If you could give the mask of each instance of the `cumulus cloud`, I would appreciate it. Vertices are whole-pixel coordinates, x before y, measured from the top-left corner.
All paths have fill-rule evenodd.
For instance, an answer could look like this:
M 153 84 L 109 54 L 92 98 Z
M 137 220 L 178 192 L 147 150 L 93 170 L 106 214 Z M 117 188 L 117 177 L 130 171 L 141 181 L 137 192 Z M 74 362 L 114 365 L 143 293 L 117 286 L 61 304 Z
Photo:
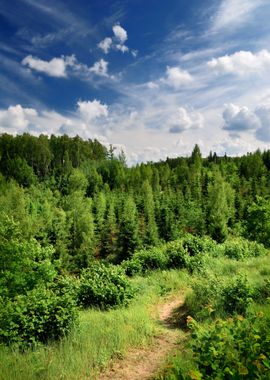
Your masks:
M 229 29 L 232 30 L 241 26 L 247 22 L 251 18 L 254 13 L 254 11 L 264 3 L 268 0 L 222 0 L 216 13 L 213 19 L 212 31 L 217 32 L 221 31 L 225 29 Z
M 1 127 L 6 129 L 9 130 L 22 131 L 26 129 L 30 124 L 33 119 L 37 116 L 37 113 L 35 109 L 29 108 L 24 108 L 20 105 L 19 104 L 14 106 L 10 106 L 7 110 L 0 110 L 0 123 Z
M 202 114 L 198 112 L 194 111 L 189 111 L 183 107 L 179 107 L 176 113 L 171 118 L 169 121 L 169 132 L 172 133 L 181 133 L 184 131 L 191 129 L 196 129 L 203 128 L 204 124 L 204 119 Z
M 270 142 L 270 106 L 268 105 L 261 105 L 256 108 L 255 111 L 256 116 L 259 118 L 260 122 L 260 126 L 257 130 L 256 133 L 256 137 L 260 140 L 264 142 Z
M 125 45 L 118 44 L 115 46 L 116 50 L 122 51 L 120 52 L 124 53 L 129 52 L 129 48 Z
M 107 37 L 99 43 L 98 46 L 105 54 L 109 54 L 108 53 L 112 45 L 112 38 L 108 37 Z
M 225 105 L 225 109 L 223 113 L 223 117 L 225 124 L 222 128 L 233 133 L 238 133 L 246 131 L 250 131 L 254 132 L 257 139 L 264 142 L 270 142 L 270 105 L 258 105 L 253 111 L 246 107 L 240 107 L 233 104 Z
M 112 29 L 116 39 L 122 44 L 124 44 L 128 38 L 127 31 L 118 24 L 115 24 Z
M 92 72 L 97 75 L 100 76 L 108 77 L 108 62 L 104 61 L 106 60 L 101 59 L 92 66 L 89 70 L 91 72 Z
M 33 70 L 44 73 L 50 76 L 55 77 L 67 77 L 66 70 L 67 63 L 64 57 L 58 58 L 54 58 L 49 61 L 45 61 L 38 58 L 31 56 L 33 55 L 28 55 L 22 60 L 22 64 L 27 66 Z
M 192 76 L 189 73 L 189 72 L 178 67 L 170 67 L 168 66 L 166 70 L 166 75 L 164 79 L 163 77 L 160 81 L 176 89 L 178 89 L 183 86 L 190 84 L 193 80 Z
M 223 118 L 225 122 L 223 129 L 237 132 L 257 129 L 260 125 L 260 121 L 255 113 L 250 111 L 247 107 L 240 107 L 233 104 L 228 104 L 230 105 L 225 105 L 225 109 L 223 113 Z
M 77 104 L 77 112 L 80 117 L 85 121 L 89 122 L 101 117 L 107 117 L 108 115 L 108 106 L 95 99 L 96 100 L 90 101 L 78 101 Z
M 217 58 L 212 59 L 211 61 L 207 62 L 208 67 L 215 70 L 218 73 L 224 74 L 229 73 L 240 75 L 248 75 L 252 73 L 259 73 L 264 70 L 268 68 L 270 64 L 270 52 L 264 49 L 256 53 L 253 53 L 249 51 L 240 51 L 235 53 L 231 55 L 227 55 Z

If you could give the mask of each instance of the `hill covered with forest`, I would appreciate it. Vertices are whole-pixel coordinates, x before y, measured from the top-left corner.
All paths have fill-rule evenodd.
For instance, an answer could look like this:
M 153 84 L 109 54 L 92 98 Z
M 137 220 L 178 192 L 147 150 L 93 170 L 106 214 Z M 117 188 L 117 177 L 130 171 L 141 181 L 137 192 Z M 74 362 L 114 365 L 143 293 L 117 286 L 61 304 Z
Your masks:
M 118 332 L 133 318 L 142 318 L 134 321 L 141 342 L 155 333 L 152 326 L 146 331 L 149 321 L 139 313 L 145 313 L 149 296 L 156 300 L 172 290 L 177 291 L 182 287 L 187 293 L 185 308 L 200 322 L 206 318 L 247 316 L 248 329 L 253 323 L 255 313 L 248 315 L 251 302 L 265 302 L 270 295 L 269 282 L 263 282 L 268 274 L 267 250 L 270 246 L 270 151 L 249 153 L 241 157 L 217 156 L 214 152 L 203 158 L 197 144 L 189 157 L 168 158 L 164 161 L 144 163 L 128 168 L 123 152 L 116 156 L 112 146 L 109 150 L 96 140 L 85 141 L 78 137 L 40 135 L 36 137 L 27 134 L 15 136 L 3 134 L 0 139 L 0 353 L 7 364 L 14 357 L 20 361 L 21 352 L 39 348 L 41 343 L 50 350 L 50 343 L 69 335 L 77 325 L 82 326 L 82 310 L 92 307 L 104 310 L 130 305 L 133 299 L 143 301 L 138 310 L 135 302 L 131 308 L 139 314 L 125 314 L 126 322 L 121 322 L 117 313 Z M 210 334 L 216 340 L 217 330 L 201 331 L 192 318 L 188 321 L 194 331 L 193 349 L 197 356 L 202 342 Z M 258 325 L 262 332 L 259 357 L 267 357 L 263 348 L 269 336 L 264 334 L 268 320 Z M 239 367 L 234 374 L 250 370 L 243 364 L 250 352 L 244 354 L 234 347 L 239 354 Z M 85 323 L 94 320 L 95 330 L 106 315 L 89 314 Z M 239 271 L 239 267 L 256 272 L 256 279 L 247 280 Z M 204 373 L 205 358 L 199 358 L 194 366 Z M 93 368 L 102 368 L 98 358 L 93 361 Z M 267 364 L 261 362 L 263 374 L 267 372 Z M 127 331 L 124 340 L 134 342 Z M 106 355 L 106 364 L 116 348 Z M 101 328 L 98 339 L 105 340 Z M 235 329 L 239 327 L 236 319 L 232 322 Z M 153 278 L 152 271 L 161 271 Z M 188 295 L 189 283 L 193 294 Z M 189 374 L 185 379 L 196 379 Z M 6 351 L 6 346 L 11 346 L 11 351 Z M 32 361 L 39 351 L 34 351 Z M 208 354 L 206 343 L 204 354 Z M 265 265 L 264 273 L 260 265 Z M 90 352 L 96 349 L 91 346 Z

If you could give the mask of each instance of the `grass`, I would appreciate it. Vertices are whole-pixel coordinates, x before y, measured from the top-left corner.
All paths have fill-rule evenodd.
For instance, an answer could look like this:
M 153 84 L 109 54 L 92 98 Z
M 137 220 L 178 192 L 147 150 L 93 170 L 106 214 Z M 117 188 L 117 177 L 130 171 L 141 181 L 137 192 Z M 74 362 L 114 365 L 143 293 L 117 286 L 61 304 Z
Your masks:
M 138 277 L 131 280 L 138 291 L 136 297 L 128 308 L 117 309 L 104 312 L 91 309 L 80 312 L 80 319 L 79 328 L 75 329 L 70 335 L 59 342 L 40 347 L 34 351 L 22 353 L 7 347 L 0 346 L 0 380 L 6 380 L 77 380 L 94 379 L 99 371 L 107 366 L 112 358 L 124 356 L 127 350 L 131 347 L 145 346 L 151 344 L 152 339 L 160 333 L 161 326 L 151 316 L 158 304 L 162 302 L 162 298 L 165 294 L 183 291 L 188 281 L 188 273 L 176 271 L 153 272 L 147 277 Z
M 270 264 L 269 255 L 264 257 L 252 258 L 242 261 L 238 261 L 223 257 L 215 258 L 211 257 L 207 258 L 204 272 L 200 274 L 196 274 L 190 277 L 189 281 L 192 285 L 193 282 L 201 282 L 207 284 L 210 278 L 216 278 L 221 282 L 229 283 L 233 277 L 239 274 L 245 274 L 250 285 L 256 287 L 262 285 L 265 279 L 269 279 L 270 271 Z M 193 354 L 189 346 L 189 342 L 191 342 L 191 338 L 188 333 L 186 336 L 186 340 L 180 344 L 178 350 L 169 356 L 166 362 L 154 378 L 156 380 L 170 380 L 189 379 L 194 378 L 198 379 L 200 378 L 196 370 L 196 364 L 194 363 Z M 270 303 L 268 302 L 262 305 L 255 302 L 250 305 L 248 309 L 250 313 L 264 313 L 264 315 L 270 315 Z M 208 326 L 212 323 L 211 319 L 206 319 L 199 324 L 204 328 L 208 330 Z M 191 297 L 191 292 L 187 292 L 187 298 Z M 200 301 L 193 298 L 193 302 L 197 303 Z M 187 376 L 188 373 L 193 375 L 191 376 Z

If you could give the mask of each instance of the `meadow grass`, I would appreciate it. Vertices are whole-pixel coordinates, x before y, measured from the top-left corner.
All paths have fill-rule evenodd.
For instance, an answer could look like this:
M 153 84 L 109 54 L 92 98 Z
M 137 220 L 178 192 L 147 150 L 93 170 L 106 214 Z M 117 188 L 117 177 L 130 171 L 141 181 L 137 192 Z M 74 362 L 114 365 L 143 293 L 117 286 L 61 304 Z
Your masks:
M 269 281 L 270 269 L 270 255 L 266 256 L 246 259 L 242 261 L 239 261 L 223 257 L 214 258 L 210 256 L 206 258 L 204 271 L 193 275 L 189 279 L 190 284 L 198 282 L 207 284 L 211 278 L 215 278 L 224 283 L 229 283 L 233 278 L 239 274 L 245 275 L 250 285 L 254 287 L 262 285 L 267 278 Z M 174 352 L 169 355 L 165 363 L 153 379 L 158 380 L 176 380 L 183 379 L 200 378 L 196 372 L 197 367 L 194 361 L 194 357 L 189 345 L 191 338 L 188 331 L 184 340 L 179 344 L 179 348 Z M 255 299 L 247 309 L 250 314 L 262 313 L 269 316 L 270 314 L 270 303 L 258 304 Z M 187 307 L 190 302 L 199 303 L 201 300 L 192 299 L 192 291 L 190 290 L 186 293 Z M 207 329 L 212 322 L 210 318 L 200 322 L 200 327 Z M 191 377 L 186 374 L 193 374 Z M 190 307 L 194 306 L 191 303 Z M 186 314 L 189 314 L 188 309 Z M 203 286 L 202 291 L 203 294 Z
M 59 342 L 40 347 L 35 350 L 22 353 L 3 346 L 0 347 L 0 380 L 30 380 L 34 379 L 45 380 L 77 380 L 94 379 L 100 370 L 106 367 L 112 359 L 124 356 L 128 348 L 149 345 L 155 336 L 159 334 L 161 328 L 157 321 L 152 318 L 153 308 L 160 303 L 165 294 L 183 292 L 186 286 L 188 275 L 184 272 L 174 270 L 170 271 L 158 271 L 150 274 L 146 277 L 137 277 L 132 280 L 133 284 L 137 290 L 137 295 L 128 308 L 114 309 L 106 312 L 92 309 L 80 312 L 79 326 L 68 336 L 64 338 Z

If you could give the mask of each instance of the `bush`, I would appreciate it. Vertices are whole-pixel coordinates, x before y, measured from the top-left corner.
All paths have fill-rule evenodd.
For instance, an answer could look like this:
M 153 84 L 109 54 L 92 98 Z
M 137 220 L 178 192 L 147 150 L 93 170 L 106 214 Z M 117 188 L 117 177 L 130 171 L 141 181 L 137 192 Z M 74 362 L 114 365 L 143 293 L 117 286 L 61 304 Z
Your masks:
M 251 242 L 245 239 L 241 238 L 237 238 L 235 239 L 231 239 L 222 244 L 223 252 L 225 256 L 231 258 L 231 259 L 242 260 L 249 257 L 256 257 L 260 256 L 265 255 L 267 254 L 267 250 L 265 249 L 263 245 L 256 242 Z
M 222 282 L 215 277 L 205 278 L 199 280 L 192 284 L 192 288 L 193 292 L 186 297 L 186 304 L 188 311 L 195 319 L 202 320 L 209 317 L 222 317 L 238 313 L 245 315 L 252 300 L 252 297 L 254 292 L 245 277 L 240 275 L 228 283 Z
M 75 301 L 67 294 L 58 295 L 51 290 L 43 288 L 37 288 L 28 292 L 24 295 L 17 295 L 13 300 L 9 299 L 0 299 L 0 342 L 7 344 L 15 344 L 22 348 L 28 346 L 32 346 L 40 342 L 45 343 L 49 340 L 58 339 L 70 331 L 76 320 L 77 316 L 77 310 L 75 306 Z
M 140 262 L 142 267 L 142 271 L 145 272 L 149 270 L 162 269 L 166 269 L 168 266 L 168 258 L 166 254 L 165 253 L 165 246 L 161 246 L 163 247 L 158 247 L 146 250 L 141 250 L 135 253 L 132 260 L 136 260 Z
M 131 276 L 138 275 L 142 274 L 143 269 L 142 262 L 138 259 L 140 258 L 133 258 L 130 260 L 126 260 L 121 263 L 121 266 L 125 272 L 127 276 Z
M 184 248 L 188 252 L 189 256 L 195 256 L 199 254 L 205 254 L 210 253 L 215 249 L 217 245 L 215 241 L 208 237 L 200 237 L 188 234 L 182 239 L 182 243 Z
M 245 315 L 248 307 L 252 300 L 253 289 L 252 289 L 247 280 L 246 277 L 239 276 L 222 290 L 223 308 L 226 313 L 230 315 L 235 314 L 235 313 Z
M 134 292 L 129 281 L 122 268 L 111 265 L 107 266 L 104 264 L 96 262 L 98 263 L 92 263 L 90 268 L 88 268 L 82 271 L 78 293 L 78 298 L 79 304 L 86 308 L 91 306 L 98 307 L 102 309 L 107 309 L 113 307 L 127 304 L 133 296 Z
M 182 240 L 179 240 L 167 243 L 166 248 L 166 254 L 168 257 L 168 267 L 171 268 L 177 268 L 181 269 L 182 268 L 186 268 L 188 260 L 188 253 L 186 249 L 184 248 Z
M 253 295 L 254 301 L 256 301 L 258 303 L 263 304 L 268 300 L 270 299 L 270 281 L 269 279 L 265 279 L 263 284 L 258 286 L 255 290 Z
M 191 348 L 193 349 L 195 362 L 199 371 L 196 378 L 211 379 L 270 379 L 270 319 L 261 313 L 259 313 L 247 319 L 241 316 L 237 316 L 225 320 L 218 320 L 213 324 L 205 328 L 199 326 L 194 320 L 190 320 L 190 324 L 192 331 L 192 335 Z

